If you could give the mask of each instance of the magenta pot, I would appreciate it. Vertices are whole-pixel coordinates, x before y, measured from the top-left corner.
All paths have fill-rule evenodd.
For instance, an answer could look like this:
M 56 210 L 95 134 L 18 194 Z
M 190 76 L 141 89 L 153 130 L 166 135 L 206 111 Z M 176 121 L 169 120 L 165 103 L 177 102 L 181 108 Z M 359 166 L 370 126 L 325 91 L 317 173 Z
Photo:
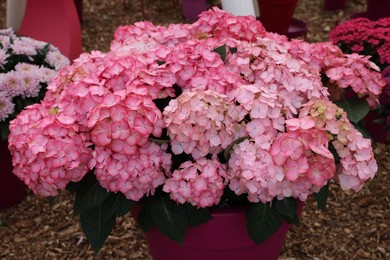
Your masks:
M 205 223 L 197 226 L 188 228 L 185 235 L 184 242 L 180 244 L 170 239 L 161 233 L 155 228 L 145 233 L 145 236 L 152 256 L 154 260 L 201 260 L 212 260 L 221 259 L 226 260 L 249 259 L 254 259 L 277 260 L 283 247 L 285 238 L 289 229 L 293 225 L 283 222 L 278 231 L 267 240 L 259 244 L 254 243 L 248 235 L 246 224 L 246 212 L 244 207 L 232 209 L 221 209 L 212 211 L 212 219 Z M 302 212 L 303 202 L 298 202 L 298 213 Z
M 378 115 L 376 111 L 371 111 L 365 116 L 364 120 L 365 128 L 371 136 L 371 137 L 374 142 L 383 143 L 388 143 L 390 131 L 384 128 L 385 125 L 376 123 L 373 121 L 381 119 L 386 119 L 386 116 L 382 117 Z
M 198 18 L 199 14 L 208 9 L 208 4 L 207 0 L 182 0 L 182 8 L 183 14 L 187 21 L 192 22 L 196 21 Z
M 25 195 L 24 186 L 21 180 L 12 173 L 13 168 L 12 165 L 12 158 L 9 150 L 8 149 L 8 142 L 0 139 L 0 201 L 0 209 L 8 208 L 17 204 L 22 201 Z
M 329 11 L 333 11 L 337 10 L 344 9 L 346 5 L 346 0 L 324 0 L 324 9 Z
M 367 4 L 367 17 L 371 20 L 377 20 L 381 18 L 388 17 L 390 17 L 390 0 L 366 0 Z
M 272 32 L 278 33 L 282 34 L 288 32 L 289 26 L 291 25 L 293 17 L 298 0 L 258 0 L 258 4 L 260 13 L 260 20 L 264 26 L 267 31 Z

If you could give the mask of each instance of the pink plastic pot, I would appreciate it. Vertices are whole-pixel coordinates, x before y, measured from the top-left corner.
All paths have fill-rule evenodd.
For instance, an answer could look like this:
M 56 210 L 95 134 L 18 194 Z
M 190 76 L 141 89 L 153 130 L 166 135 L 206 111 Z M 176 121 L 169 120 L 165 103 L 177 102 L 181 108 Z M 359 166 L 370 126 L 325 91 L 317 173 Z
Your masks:
M 381 18 L 388 17 L 390 17 L 390 0 L 367 0 L 367 17 L 371 20 L 377 20 Z
M 199 14 L 208 9 L 208 5 L 207 0 L 182 0 L 182 8 L 183 14 L 187 21 L 192 22 L 196 21 L 198 18 Z
M 337 10 L 344 9 L 346 5 L 346 0 L 324 0 L 324 9 L 329 11 L 333 11 Z
M 264 26 L 267 31 L 271 32 L 280 33 L 282 34 L 287 32 L 292 22 L 292 20 L 298 0 L 258 0 L 258 4 L 260 12 L 260 20 Z
M 0 201 L 0 209 L 4 209 L 15 205 L 19 203 L 25 197 L 24 185 L 20 179 L 15 176 L 12 172 L 13 167 L 12 166 L 12 158 L 9 150 L 8 149 L 8 142 L 6 141 L 0 140 Z
M 249 259 L 262 259 L 269 260 L 278 259 L 286 236 L 289 229 L 292 225 L 284 222 L 278 231 L 271 237 L 263 243 L 257 244 L 253 242 L 247 233 L 245 208 L 237 208 L 233 209 L 223 209 L 212 211 L 213 218 L 205 223 L 188 229 L 185 236 L 184 242 L 180 244 L 170 239 L 154 228 L 147 232 L 145 236 L 149 246 L 151 254 L 154 260 L 201 260 L 212 260 L 221 259 L 226 260 Z M 299 202 L 298 207 L 298 212 L 302 212 L 303 203 Z

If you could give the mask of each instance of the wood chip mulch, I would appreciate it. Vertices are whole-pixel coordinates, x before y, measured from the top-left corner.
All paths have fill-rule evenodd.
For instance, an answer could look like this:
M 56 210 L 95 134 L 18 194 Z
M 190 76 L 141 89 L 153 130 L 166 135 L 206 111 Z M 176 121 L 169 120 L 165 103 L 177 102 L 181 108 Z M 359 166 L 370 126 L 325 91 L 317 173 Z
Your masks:
M 300 226 L 294 227 L 288 234 L 281 258 L 282 259 L 390 259 L 390 179 L 388 174 L 390 167 L 390 151 L 388 145 L 377 143 L 375 147 L 375 153 L 379 166 L 379 171 L 374 179 L 368 182 L 360 193 L 343 192 L 336 186 L 331 186 L 327 212 L 317 211 L 314 199 L 309 199 L 305 204 Z M 72 211 L 73 198 L 66 190 L 56 200 L 55 205 L 50 205 L 46 200 L 38 198 L 26 189 L 26 197 L 21 203 L 11 208 L 0 211 L 0 259 L 140 259 L 144 260 L 151 259 L 142 233 L 130 216 L 120 218 L 113 232 L 98 255 L 95 255 L 80 228 L 78 218 L 73 216 Z M 83 51 L 99 50 L 107 52 L 113 32 L 118 25 L 130 24 L 143 19 L 140 1 L 125 0 L 121 1 L 84 0 L 84 8 L 82 29 Z M 344 11 L 323 11 L 323 0 L 300 0 L 294 16 L 307 23 L 309 29 L 307 40 L 312 42 L 325 41 L 330 30 L 338 23 L 353 13 L 365 11 L 365 0 L 347 0 L 347 6 Z M 145 18 L 156 24 L 165 25 L 172 22 L 176 23 L 185 21 L 181 13 L 181 6 L 176 4 L 174 0 L 145 0 Z M 5 28 L 5 12 L 6 0 L 0 0 L 0 28 Z

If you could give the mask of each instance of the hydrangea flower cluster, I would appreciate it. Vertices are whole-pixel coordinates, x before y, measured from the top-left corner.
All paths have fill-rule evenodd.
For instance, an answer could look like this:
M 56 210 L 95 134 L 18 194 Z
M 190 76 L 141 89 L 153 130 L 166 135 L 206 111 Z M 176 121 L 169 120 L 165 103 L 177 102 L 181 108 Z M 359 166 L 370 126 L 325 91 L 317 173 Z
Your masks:
M 59 68 L 69 64 L 69 60 L 59 52 L 57 48 L 47 43 L 26 37 L 20 37 L 16 35 L 11 28 L 0 30 L 0 128 L 2 129 L 0 137 L 5 138 L 7 137 L 9 121 L 15 118 L 25 106 L 39 102 L 44 96 L 48 82 L 55 76 Z
M 183 204 L 187 202 L 195 206 L 203 208 L 212 206 L 219 203 L 224 191 L 226 175 L 226 166 L 218 161 L 216 160 L 209 160 L 205 158 L 201 158 L 195 162 L 187 161 L 181 164 L 178 169 L 174 171 L 171 177 L 165 182 L 163 189 L 165 192 L 170 193 L 173 200 Z
M 377 104 L 383 85 L 376 67 L 367 58 L 344 54 L 332 43 L 310 44 L 299 40 L 289 41 L 286 37 L 266 32 L 261 24 L 252 17 L 236 17 L 215 7 L 201 14 L 200 19 L 192 24 L 176 24 L 165 27 L 143 22 L 117 28 L 109 53 L 93 52 L 83 54 L 70 65 L 62 68 L 50 83 L 43 103 L 26 109 L 11 123 L 10 148 L 14 158 L 15 171 L 39 196 L 53 194 L 70 181 L 77 181 L 88 170 L 94 173 L 101 187 L 113 193 L 123 193 L 128 200 L 141 201 L 157 195 L 181 204 L 188 203 L 201 208 L 225 203 L 225 192 L 229 189 L 237 195 L 245 195 L 250 202 L 264 202 L 292 197 L 303 201 L 334 179 L 339 181 L 343 189 L 359 190 L 364 182 L 373 177 L 377 169 L 369 139 L 364 139 L 348 120 L 346 113 L 331 102 L 328 82 L 343 88 L 350 86 L 366 98 L 373 107 Z M 51 152 L 51 139 L 56 141 L 66 155 L 60 164 Z M 340 163 L 336 161 L 330 145 L 337 151 Z M 50 172 L 59 167 L 62 173 L 52 176 Z M 328 81 L 324 84 L 320 73 L 326 73 Z M 75 151 L 84 156 L 74 159 Z M 56 131 L 41 131 L 52 126 Z M 57 140 L 52 133 L 60 131 Z M 38 165 L 40 170 L 46 167 L 47 171 L 35 171 Z M 39 180 L 38 185 L 29 180 Z M 33 144 L 39 141 L 39 148 Z
M 88 133 L 79 133 L 78 125 L 72 124 L 64 124 L 60 122 L 56 116 L 58 111 L 54 108 L 50 108 L 45 102 L 41 104 L 33 104 L 21 113 L 12 122 L 12 133 L 9 137 L 9 148 L 13 153 L 13 159 L 14 173 L 39 196 L 46 197 L 58 195 L 58 191 L 64 189 L 70 181 L 77 182 L 81 180 L 88 171 L 88 163 L 91 159 L 91 151 L 89 140 Z
M 386 17 L 376 21 L 372 21 L 366 18 L 361 18 L 351 19 L 343 22 L 338 25 L 330 32 L 329 36 L 332 42 L 336 44 L 346 53 L 359 53 L 359 54 L 372 56 L 372 61 L 382 68 L 390 65 L 390 18 Z

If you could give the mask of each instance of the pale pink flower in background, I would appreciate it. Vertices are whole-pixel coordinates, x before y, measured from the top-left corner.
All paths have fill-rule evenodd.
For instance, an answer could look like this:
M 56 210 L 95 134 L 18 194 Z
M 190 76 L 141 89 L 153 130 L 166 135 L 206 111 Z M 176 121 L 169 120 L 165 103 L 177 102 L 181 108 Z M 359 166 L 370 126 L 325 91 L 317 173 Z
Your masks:
M 70 63 L 69 59 L 62 54 L 58 51 L 49 51 L 46 56 L 45 59 L 45 61 L 49 64 L 54 67 L 55 70 L 57 70 L 64 66 L 69 65 Z
M 22 97 L 36 97 L 39 93 L 41 87 L 39 79 L 35 73 L 31 71 L 22 71 L 18 73 L 21 79 L 21 88 L 23 91 Z
M 0 122 L 5 120 L 8 116 L 14 112 L 14 103 L 13 103 L 11 98 L 1 94 L 1 91 L 0 93 Z
M 24 92 L 23 84 L 21 74 L 14 71 L 10 71 L 7 73 L 1 73 L 0 76 L 0 93 L 3 93 L 3 95 L 11 97 L 11 98 L 17 96 L 22 95 Z
M 1 49 L 0 50 L 0 68 L 4 68 L 4 66 L 7 62 L 7 58 L 9 57 L 9 53 L 8 55 L 5 50 Z
M 32 45 L 30 41 L 28 41 L 26 37 L 21 37 L 23 38 L 15 39 L 14 40 L 10 47 L 12 48 L 14 54 L 19 55 L 24 55 L 29 56 L 32 60 L 31 56 L 33 56 L 37 54 L 37 49 Z
M 46 89 L 47 83 L 55 76 L 56 70 L 61 66 L 69 64 L 69 60 L 64 56 L 54 47 L 47 43 L 26 37 L 20 37 L 16 35 L 11 28 L 4 30 L 0 30 L 0 68 L 2 69 L 0 75 L 0 95 L 12 101 L 12 111 L 7 118 L 1 117 L 1 119 L 7 121 L 4 127 L 8 127 L 8 122 L 15 118 L 27 105 L 35 103 L 42 99 Z M 57 55 L 62 55 L 63 59 L 62 63 L 55 66 L 49 62 L 45 61 L 47 50 Z M 9 131 L 1 131 L 0 138 L 6 138 L 8 134 L 3 134 Z M 10 112 L 11 110 L 8 104 L 1 110 Z

